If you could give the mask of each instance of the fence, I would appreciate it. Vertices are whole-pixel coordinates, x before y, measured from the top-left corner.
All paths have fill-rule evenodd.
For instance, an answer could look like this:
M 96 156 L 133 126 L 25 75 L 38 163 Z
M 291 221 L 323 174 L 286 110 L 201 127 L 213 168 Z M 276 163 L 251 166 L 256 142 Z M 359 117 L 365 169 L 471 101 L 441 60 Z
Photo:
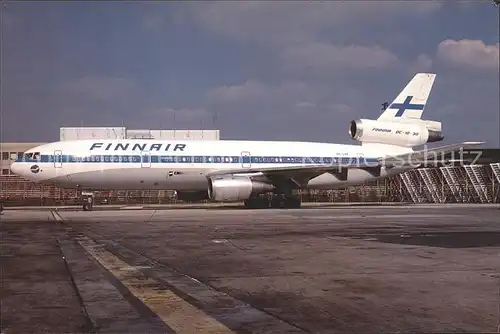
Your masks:
M 473 165 L 454 167 L 421 168 L 388 178 L 363 185 L 350 187 L 346 189 L 299 191 L 303 202 L 403 202 L 426 203 L 500 203 L 500 163 L 485 165 Z M 26 181 L 16 176 L 1 176 L 0 181 L 0 193 L 7 205 L 76 205 L 79 201 L 78 191 L 70 189 L 60 189 L 54 186 L 42 185 Z M 105 191 L 95 192 L 96 204 L 155 204 L 180 203 L 175 199 L 173 191 L 165 190 L 120 190 L 118 191 Z

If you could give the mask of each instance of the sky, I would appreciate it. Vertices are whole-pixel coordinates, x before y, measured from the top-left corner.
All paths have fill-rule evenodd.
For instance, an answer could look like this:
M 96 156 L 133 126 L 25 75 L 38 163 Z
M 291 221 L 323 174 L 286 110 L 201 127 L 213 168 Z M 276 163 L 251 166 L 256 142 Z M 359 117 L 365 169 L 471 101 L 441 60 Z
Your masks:
M 356 144 L 348 135 L 349 121 L 360 118 L 377 119 L 383 101 L 392 101 L 417 72 L 431 72 L 437 75 L 423 118 L 442 122 L 445 139 L 441 144 L 467 140 L 486 141 L 485 147 L 500 147 L 499 64 L 499 9 L 490 1 L 365 1 L 314 1 L 128 2 L 23 2 L 7 1 L 2 9 L 1 83 L 2 87 L 1 141 L 42 142 L 59 140 L 59 128 L 66 126 L 125 126 L 132 129 L 221 129 L 221 139 L 288 140 Z

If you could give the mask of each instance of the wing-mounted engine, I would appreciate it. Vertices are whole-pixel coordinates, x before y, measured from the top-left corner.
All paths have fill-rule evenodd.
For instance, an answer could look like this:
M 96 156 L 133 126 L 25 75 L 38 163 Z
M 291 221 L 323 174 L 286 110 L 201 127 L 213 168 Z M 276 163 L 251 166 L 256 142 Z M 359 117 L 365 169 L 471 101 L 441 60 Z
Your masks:
M 229 176 L 214 178 L 209 180 L 209 189 L 208 193 L 211 200 L 218 201 L 239 201 L 248 199 L 253 195 L 263 194 L 274 190 L 274 186 L 270 183 L 258 180 L 254 180 L 247 176 L 235 176 Z
M 374 143 L 394 145 L 408 147 L 418 146 L 426 143 L 437 142 L 444 139 L 441 129 L 441 122 L 411 119 L 402 119 L 398 121 L 379 121 L 364 119 L 350 121 L 349 133 L 352 139 L 365 143 Z

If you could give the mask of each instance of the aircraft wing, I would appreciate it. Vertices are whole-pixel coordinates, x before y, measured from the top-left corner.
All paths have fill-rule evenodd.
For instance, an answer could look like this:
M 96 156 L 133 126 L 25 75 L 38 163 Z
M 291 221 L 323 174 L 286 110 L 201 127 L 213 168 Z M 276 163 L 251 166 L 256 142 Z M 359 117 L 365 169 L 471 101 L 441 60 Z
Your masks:
M 434 161 L 438 161 L 443 158 L 445 154 L 453 152 L 459 149 L 465 149 L 480 145 L 485 142 L 463 142 L 461 143 L 453 144 L 434 148 L 421 150 L 394 156 L 382 157 L 378 159 L 381 165 L 388 167 L 405 166 L 418 166 L 425 162 Z
M 314 174 L 319 174 L 327 172 L 334 172 L 339 173 L 347 169 L 354 168 L 360 168 L 379 167 L 382 165 L 378 162 L 363 162 L 361 159 L 359 162 L 354 160 L 350 163 L 341 163 L 319 164 L 313 164 L 294 166 L 261 167 L 257 166 L 257 167 L 234 169 L 223 169 L 211 171 L 206 174 L 207 177 L 234 174 L 243 174 L 262 173 L 268 175 L 282 175 L 280 176 L 292 175 L 301 173 Z
M 260 167 L 255 167 L 239 169 L 224 169 L 212 171 L 206 174 L 209 177 L 226 175 L 259 174 L 264 175 L 275 182 L 282 182 L 286 180 L 291 181 L 300 187 L 306 187 L 309 180 L 327 172 L 337 176 L 339 180 L 347 180 L 348 169 L 355 168 L 364 168 L 376 175 L 380 173 L 381 164 L 378 162 L 373 162 L 365 163 L 361 161 L 354 161 L 350 163 L 314 164 L 292 166 Z
M 262 167 L 258 166 L 249 168 L 227 169 L 214 170 L 207 173 L 206 176 L 211 177 L 216 176 L 240 174 L 250 174 L 261 173 L 269 176 L 290 177 L 294 177 L 300 175 L 312 177 L 327 172 L 339 174 L 344 174 L 348 169 L 357 168 L 375 171 L 381 167 L 387 167 L 391 168 L 396 166 L 403 167 L 415 165 L 415 167 L 425 162 L 462 148 L 466 148 L 483 144 L 483 142 L 464 142 L 461 143 L 449 145 L 393 156 L 382 157 L 375 161 L 366 162 L 362 159 L 358 161 L 355 159 L 348 163 L 314 164 L 291 166 Z

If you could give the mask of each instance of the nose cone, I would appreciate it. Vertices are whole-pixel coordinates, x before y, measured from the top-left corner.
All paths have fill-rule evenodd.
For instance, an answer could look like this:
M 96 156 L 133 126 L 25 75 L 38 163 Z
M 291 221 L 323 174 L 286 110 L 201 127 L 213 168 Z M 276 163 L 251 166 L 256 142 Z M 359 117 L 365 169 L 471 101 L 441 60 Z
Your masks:
M 19 176 L 22 176 L 22 169 L 19 163 L 17 162 L 13 162 L 15 163 L 12 163 L 10 168 L 12 173 L 13 173 Z
M 29 180 L 35 181 L 39 179 L 39 172 L 41 172 L 40 166 L 36 164 L 32 165 L 20 162 L 14 162 L 11 166 L 10 168 L 12 172 L 13 173 L 26 179 Z

